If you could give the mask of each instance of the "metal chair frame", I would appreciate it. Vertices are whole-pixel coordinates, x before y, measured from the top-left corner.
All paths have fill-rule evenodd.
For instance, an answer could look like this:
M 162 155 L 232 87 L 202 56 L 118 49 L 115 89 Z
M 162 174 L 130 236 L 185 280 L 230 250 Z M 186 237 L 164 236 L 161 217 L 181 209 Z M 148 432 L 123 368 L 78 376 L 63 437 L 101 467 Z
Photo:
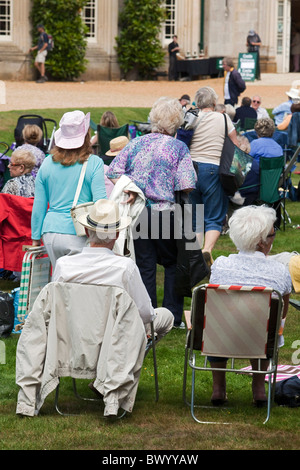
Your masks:
M 155 383 L 155 389 L 156 401 L 160 400 L 159 399 L 159 389 L 157 368 L 156 349 L 156 345 L 153 321 L 151 323 L 151 339 L 146 346 L 144 359 L 152 349 Z M 76 379 L 72 377 L 73 392 L 76 398 L 85 401 L 92 402 L 101 403 L 101 398 L 93 398 L 85 397 L 79 394 L 77 390 Z M 54 405 L 57 412 L 62 416 L 72 416 L 77 414 L 73 414 L 64 412 L 59 408 L 59 392 L 60 382 L 56 388 L 55 395 L 55 400 Z M 121 419 L 126 415 L 126 411 L 122 410 L 124 411 L 118 415 L 115 419 Z
M 185 350 L 185 355 L 183 381 L 183 401 L 190 406 L 191 415 L 197 423 L 206 424 L 230 424 L 229 422 L 221 423 L 217 421 L 203 421 L 197 418 L 195 412 L 195 408 L 210 408 L 215 410 L 219 408 L 209 406 L 199 405 L 195 403 L 195 376 L 197 371 L 222 371 L 227 373 L 231 372 L 243 374 L 250 374 L 255 373 L 268 375 L 268 390 L 267 415 L 264 424 L 269 420 L 271 409 L 274 400 L 278 355 L 278 348 L 277 344 L 278 338 L 278 332 L 281 320 L 282 304 L 282 297 L 279 292 L 272 289 L 254 287 L 228 286 L 218 286 L 207 284 L 203 284 L 194 289 L 192 298 L 191 315 L 191 327 L 187 334 Z M 227 356 L 231 361 L 231 366 L 224 369 L 209 367 L 207 358 L 202 352 L 203 345 L 202 340 L 204 315 L 206 315 L 205 305 L 206 303 L 206 292 L 209 288 L 230 290 L 234 293 L 244 290 L 244 295 L 254 289 L 262 291 L 270 295 L 270 300 L 269 315 L 272 307 L 274 313 L 273 319 L 271 336 L 268 341 L 273 341 L 273 346 L 267 349 L 271 354 L 262 359 L 269 359 L 269 364 L 267 372 L 261 369 L 261 359 L 263 358 L 258 359 L 258 366 L 257 370 L 249 370 L 239 369 L 235 363 L 236 359 L 241 359 L 228 355 Z M 191 390 L 190 403 L 187 399 L 187 376 L 188 368 L 192 369 Z M 275 293 L 278 298 L 271 300 L 271 295 Z M 205 356 L 204 365 L 199 365 L 199 362 L 203 363 L 203 356 Z

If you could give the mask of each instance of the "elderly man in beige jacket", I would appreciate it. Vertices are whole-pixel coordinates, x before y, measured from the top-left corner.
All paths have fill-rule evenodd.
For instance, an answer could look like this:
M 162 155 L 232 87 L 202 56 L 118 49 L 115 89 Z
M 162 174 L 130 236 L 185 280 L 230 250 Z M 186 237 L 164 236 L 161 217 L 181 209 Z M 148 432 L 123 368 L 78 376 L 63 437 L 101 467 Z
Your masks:
M 112 250 L 119 231 L 130 225 L 131 217 L 119 217 L 118 203 L 107 200 L 99 200 L 92 207 L 88 216 L 84 215 L 79 221 L 87 228 L 90 245 L 77 255 L 61 257 L 56 265 L 53 281 L 42 290 L 26 320 L 18 345 L 16 361 L 16 383 L 21 387 L 18 396 L 17 413 L 30 416 L 38 413 L 47 395 L 58 385 L 59 377 L 66 376 L 94 379 L 94 387 L 102 395 L 105 405 L 104 416 L 116 416 L 120 407 L 127 411 L 132 411 L 146 347 L 146 334 L 151 332 L 150 324 L 152 320 L 157 341 L 170 331 L 173 325 L 173 314 L 165 308 L 153 309 L 151 302 L 136 265 L 132 259 L 116 254 Z M 81 331 L 89 341 L 82 341 Z

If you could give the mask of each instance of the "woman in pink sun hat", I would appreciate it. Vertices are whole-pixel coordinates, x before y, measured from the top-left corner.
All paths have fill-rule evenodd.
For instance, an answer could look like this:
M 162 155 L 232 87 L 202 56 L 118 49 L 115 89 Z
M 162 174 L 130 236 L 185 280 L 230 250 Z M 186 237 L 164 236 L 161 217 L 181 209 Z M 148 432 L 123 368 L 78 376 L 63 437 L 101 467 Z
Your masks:
M 45 159 L 37 174 L 35 186 L 35 197 L 32 215 L 32 238 L 33 246 L 38 246 L 43 242 L 48 254 L 54 271 L 56 260 L 61 256 L 80 252 L 87 241 L 86 237 L 77 236 L 70 213 L 83 163 L 88 160 L 84 180 L 77 204 L 89 202 L 94 202 L 99 199 L 107 199 L 104 178 L 104 168 L 103 161 L 97 156 L 91 154 L 92 150 L 90 142 L 90 113 L 85 114 L 80 110 L 64 113 L 60 123 L 60 128 L 56 131 L 54 136 L 55 144 L 52 154 Z

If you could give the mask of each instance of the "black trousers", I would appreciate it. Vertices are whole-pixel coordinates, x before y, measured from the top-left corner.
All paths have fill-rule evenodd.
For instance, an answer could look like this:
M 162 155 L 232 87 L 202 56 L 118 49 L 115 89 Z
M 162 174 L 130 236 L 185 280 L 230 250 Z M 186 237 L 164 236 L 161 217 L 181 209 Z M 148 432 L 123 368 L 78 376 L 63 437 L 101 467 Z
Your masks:
M 157 264 L 164 266 L 164 282 L 163 301 L 162 306 L 167 308 L 173 313 L 175 326 L 179 326 L 182 320 L 184 297 L 176 294 L 175 287 L 175 281 L 177 258 L 177 250 L 176 241 L 174 237 L 174 213 L 171 211 L 155 211 L 148 208 L 143 213 L 137 222 L 135 230 L 137 234 L 143 224 L 145 228 L 140 233 L 140 238 L 135 238 L 134 243 L 136 262 L 140 272 L 141 276 L 151 300 L 153 307 L 157 308 L 157 287 L 156 282 L 157 268 Z

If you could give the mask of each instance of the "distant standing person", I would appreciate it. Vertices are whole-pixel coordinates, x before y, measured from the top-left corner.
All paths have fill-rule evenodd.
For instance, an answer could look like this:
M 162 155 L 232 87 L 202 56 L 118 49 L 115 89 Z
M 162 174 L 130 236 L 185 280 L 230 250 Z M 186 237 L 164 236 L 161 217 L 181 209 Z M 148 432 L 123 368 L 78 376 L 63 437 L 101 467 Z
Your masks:
M 255 78 L 259 80 L 261 79 L 260 74 L 260 52 L 261 40 L 259 36 L 254 30 L 250 30 L 247 37 L 247 44 L 248 52 L 256 52 L 257 54 L 257 59 L 256 76 Z
M 225 57 L 222 62 L 223 67 L 225 72 L 224 97 L 224 104 L 230 104 L 234 107 L 238 102 L 238 98 L 241 93 L 246 90 L 246 85 L 239 72 L 234 68 L 234 64 L 232 58 Z
M 43 83 L 48 80 L 48 79 L 45 74 L 45 63 L 47 55 L 48 41 L 48 36 L 43 25 L 39 24 L 37 27 L 37 29 L 40 34 L 37 45 L 30 48 L 29 52 L 32 52 L 34 50 L 38 50 L 37 55 L 35 59 L 35 63 L 34 64 L 40 74 L 40 78 L 35 82 L 39 83 Z
M 177 73 L 176 62 L 177 60 L 176 55 L 179 50 L 180 50 L 178 42 L 178 38 L 175 34 L 173 37 L 173 41 L 169 44 L 168 48 L 169 56 L 169 80 L 176 80 L 177 78 Z

